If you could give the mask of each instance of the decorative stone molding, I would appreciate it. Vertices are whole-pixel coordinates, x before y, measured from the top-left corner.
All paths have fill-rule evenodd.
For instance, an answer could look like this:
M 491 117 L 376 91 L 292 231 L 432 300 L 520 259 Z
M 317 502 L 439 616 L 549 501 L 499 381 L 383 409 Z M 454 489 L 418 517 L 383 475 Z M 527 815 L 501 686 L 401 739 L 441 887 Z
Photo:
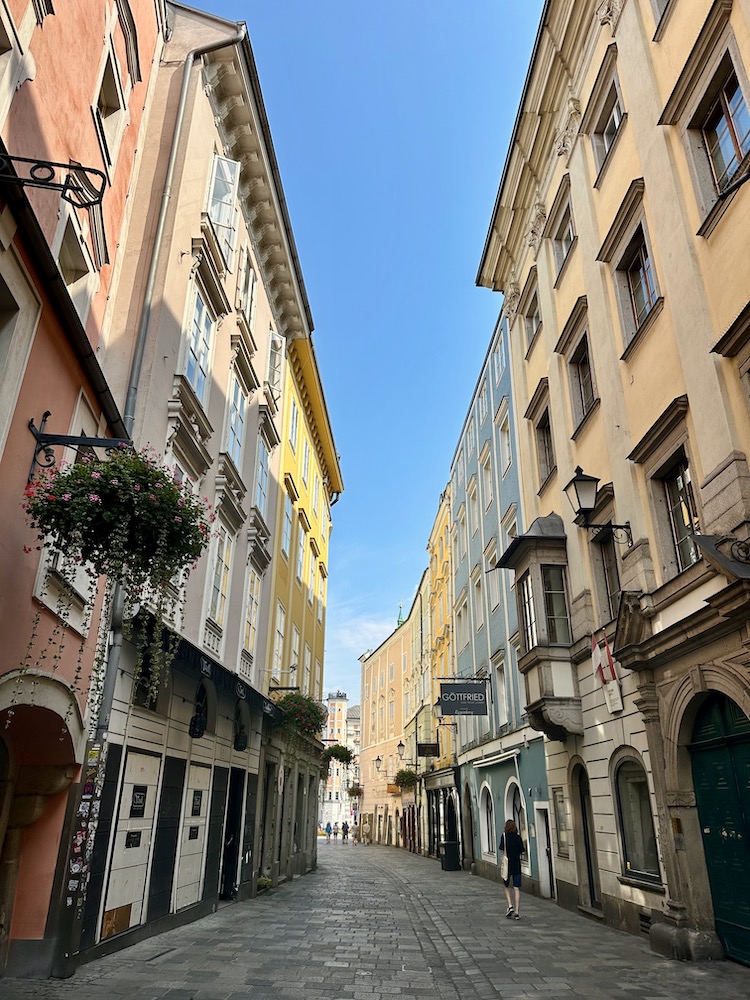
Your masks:
M 521 293 L 520 287 L 516 281 L 512 280 L 509 284 L 505 296 L 505 310 L 511 323 L 515 317 L 520 299 Z
M 547 216 L 544 204 L 540 201 L 536 201 L 533 207 L 526 238 L 528 244 L 532 249 L 536 258 L 540 247 Z
M 625 0 L 604 0 L 598 5 L 596 13 L 601 24 L 610 24 L 612 32 L 614 33 L 624 5 Z
M 564 122 L 556 134 L 554 146 L 557 156 L 569 156 L 578 133 L 582 115 L 580 103 L 576 98 L 570 95 L 567 102 Z

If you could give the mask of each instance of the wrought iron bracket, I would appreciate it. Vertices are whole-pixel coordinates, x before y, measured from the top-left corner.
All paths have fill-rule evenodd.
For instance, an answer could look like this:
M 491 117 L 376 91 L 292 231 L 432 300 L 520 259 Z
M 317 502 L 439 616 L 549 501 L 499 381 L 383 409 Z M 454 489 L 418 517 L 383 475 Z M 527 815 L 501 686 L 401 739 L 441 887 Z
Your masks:
M 101 203 L 107 183 L 106 175 L 98 169 L 70 163 L 62 163 L 35 158 L 18 157 L 5 154 L 0 157 L 0 183 L 11 184 L 22 187 L 33 187 L 60 191 L 62 198 L 77 208 L 91 208 Z M 60 180 L 60 173 L 64 179 Z
M 51 415 L 51 411 L 44 411 L 39 428 L 35 426 L 33 418 L 29 421 L 28 426 L 36 441 L 34 452 L 28 476 L 27 482 L 32 483 L 38 468 L 50 468 L 56 464 L 55 446 L 72 447 L 81 447 L 105 450 L 109 452 L 122 447 L 133 449 L 132 440 L 124 439 L 52 434 L 45 432 L 45 427 L 48 419 Z
M 633 547 L 633 540 L 631 527 L 629 521 L 622 524 L 615 524 L 611 522 L 600 524 L 584 521 L 582 525 L 586 530 L 592 530 L 592 535 L 595 533 L 605 532 L 611 534 L 612 539 L 618 544 L 625 544 L 629 547 Z

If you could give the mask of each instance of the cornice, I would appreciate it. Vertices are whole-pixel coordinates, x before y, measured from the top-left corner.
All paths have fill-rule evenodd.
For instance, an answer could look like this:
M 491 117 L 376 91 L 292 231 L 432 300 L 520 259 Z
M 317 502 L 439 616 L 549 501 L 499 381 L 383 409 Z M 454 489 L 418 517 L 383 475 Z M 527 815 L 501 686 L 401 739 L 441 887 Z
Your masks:
M 683 422 L 688 409 L 688 398 L 686 394 L 674 399 L 666 408 L 633 449 L 627 458 L 637 464 L 642 464 L 671 433 L 677 427 Z

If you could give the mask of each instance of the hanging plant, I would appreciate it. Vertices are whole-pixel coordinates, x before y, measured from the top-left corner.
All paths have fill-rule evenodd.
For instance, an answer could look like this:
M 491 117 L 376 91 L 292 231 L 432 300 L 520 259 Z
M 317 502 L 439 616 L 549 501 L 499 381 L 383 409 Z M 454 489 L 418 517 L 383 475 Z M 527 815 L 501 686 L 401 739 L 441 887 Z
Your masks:
M 323 769 L 327 770 L 330 764 L 332 758 L 347 766 L 351 764 L 353 759 L 352 751 L 348 747 L 337 744 L 328 747 L 322 752 L 321 761 Z
M 394 782 L 400 789 L 412 789 L 418 784 L 418 776 L 415 771 L 408 769 L 401 769 L 395 774 Z
M 139 628 L 136 637 L 138 675 L 146 649 L 150 658 L 150 685 L 158 690 L 164 671 L 176 652 L 176 642 L 164 642 L 162 635 L 168 612 L 188 574 L 204 550 L 211 533 L 212 515 L 206 502 L 193 494 L 186 483 L 182 483 L 149 451 L 135 451 L 123 446 L 113 451 L 106 462 L 92 456 L 53 470 L 26 487 L 24 507 L 29 521 L 51 554 L 61 553 L 58 563 L 83 565 L 93 577 L 108 577 L 102 620 L 105 636 L 115 582 L 124 585 L 128 603 L 147 602 L 153 613 L 154 624 L 152 629 Z M 107 643 L 98 643 L 90 689 L 95 694 L 100 690 Z
M 316 701 L 311 697 L 298 692 L 288 692 L 275 703 L 281 711 L 282 717 L 278 725 L 293 734 L 297 734 L 311 738 L 316 736 L 321 732 L 328 714 L 326 707 Z
M 362 787 L 358 784 L 353 784 L 347 789 L 347 793 L 350 798 L 361 798 L 363 791 Z

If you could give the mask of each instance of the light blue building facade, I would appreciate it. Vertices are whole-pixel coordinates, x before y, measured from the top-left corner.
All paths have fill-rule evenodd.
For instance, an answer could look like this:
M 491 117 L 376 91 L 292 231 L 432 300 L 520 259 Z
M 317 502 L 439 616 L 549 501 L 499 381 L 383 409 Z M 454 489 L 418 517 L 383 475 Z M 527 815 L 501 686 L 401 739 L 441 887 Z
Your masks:
M 487 716 L 456 717 L 461 815 L 461 858 L 464 866 L 485 877 L 499 879 L 501 833 L 506 820 L 513 817 L 528 848 L 522 866 L 524 889 L 548 897 L 555 891 L 551 865 L 550 821 L 543 735 L 530 728 L 525 713 L 525 689 L 517 666 L 519 654 L 518 615 L 512 573 L 493 568 L 512 538 L 525 529 L 521 523 L 519 476 L 513 409 L 507 319 L 501 314 L 484 359 L 453 458 L 451 470 L 451 534 L 454 602 L 453 609 L 455 666 L 458 677 L 475 678 L 485 681 L 488 707 Z

